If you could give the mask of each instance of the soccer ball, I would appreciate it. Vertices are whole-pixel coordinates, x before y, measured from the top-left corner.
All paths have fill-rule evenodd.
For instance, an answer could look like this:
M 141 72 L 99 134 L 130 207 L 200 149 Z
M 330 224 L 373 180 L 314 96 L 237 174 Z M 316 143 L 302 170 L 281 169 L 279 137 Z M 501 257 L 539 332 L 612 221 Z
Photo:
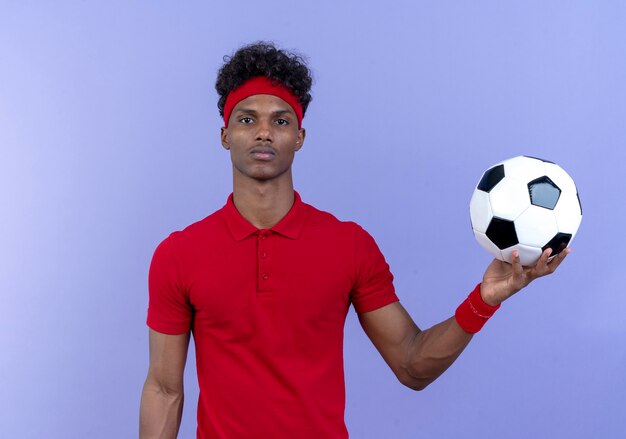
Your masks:
M 483 175 L 475 189 L 470 202 L 470 218 L 473 231 L 478 243 L 496 258 L 510 263 L 513 251 L 518 250 L 521 264 L 525 266 L 534 265 L 545 249 L 552 248 L 552 258 L 570 244 L 578 229 L 582 218 L 582 210 L 576 186 L 571 177 L 560 167 L 553 162 L 526 156 L 519 156 L 501 162 L 488 169 Z

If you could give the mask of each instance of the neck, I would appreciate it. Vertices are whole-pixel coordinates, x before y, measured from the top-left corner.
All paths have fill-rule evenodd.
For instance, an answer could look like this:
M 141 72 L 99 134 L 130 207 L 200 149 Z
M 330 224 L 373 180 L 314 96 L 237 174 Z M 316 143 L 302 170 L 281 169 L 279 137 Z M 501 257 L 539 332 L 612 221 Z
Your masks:
M 268 229 L 274 226 L 287 214 L 293 205 L 294 201 L 294 194 L 293 183 L 290 178 L 287 182 L 280 183 L 271 181 L 265 182 L 248 182 L 244 185 L 235 178 L 233 192 L 233 201 L 238 211 L 246 220 L 259 229 Z

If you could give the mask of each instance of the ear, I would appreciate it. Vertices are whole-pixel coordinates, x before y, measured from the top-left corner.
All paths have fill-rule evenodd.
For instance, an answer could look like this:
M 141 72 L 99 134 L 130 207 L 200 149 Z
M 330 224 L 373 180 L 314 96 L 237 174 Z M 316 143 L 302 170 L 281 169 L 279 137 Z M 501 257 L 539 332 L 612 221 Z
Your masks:
M 220 135 L 221 141 L 222 146 L 227 150 L 231 149 L 230 148 L 227 138 L 228 134 L 228 128 L 222 126 Z
M 299 151 L 302 147 L 306 136 L 306 131 L 304 128 L 300 128 L 299 130 L 297 139 L 295 145 L 295 151 Z

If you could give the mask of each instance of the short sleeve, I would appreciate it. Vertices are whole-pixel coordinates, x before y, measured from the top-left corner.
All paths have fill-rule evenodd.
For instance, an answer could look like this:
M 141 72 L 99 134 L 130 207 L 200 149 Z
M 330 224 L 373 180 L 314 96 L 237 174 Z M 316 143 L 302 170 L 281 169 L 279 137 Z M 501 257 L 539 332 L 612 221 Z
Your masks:
M 181 273 L 175 257 L 173 246 L 175 246 L 171 235 L 160 243 L 154 252 L 150 266 L 148 279 L 149 297 L 147 324 L 153 330 L 167 334 L 181 334 L 187 332 L 191 329 L 191 322 L 193 314 L 193 309 L 186 296 L 184 287 L 181 283 Z
M 363 229 L 359 225 L 357 227 L 355 250 L 356 272 L 356 281 L 351 296 L 356 311 L 360 313 L 372 311 L 394 302 L 398 301 L 393 283 L 393 276 L 385 259 L 374 239 Z

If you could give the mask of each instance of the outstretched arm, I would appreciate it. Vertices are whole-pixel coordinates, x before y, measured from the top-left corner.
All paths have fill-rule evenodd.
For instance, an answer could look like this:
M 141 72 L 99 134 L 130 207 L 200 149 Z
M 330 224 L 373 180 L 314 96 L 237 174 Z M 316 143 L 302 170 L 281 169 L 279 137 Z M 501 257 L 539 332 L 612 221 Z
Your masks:
M 405 385 L 415 390 L 421 390 L 443 373 L 458 357 L 471 340 L 472 335 L 461 328 L 454 317 L 448 319 L 426 330 L 421 331 L 400 303 L 396 302 L 374 311 L 359 314 L 359 320 L 364 330 L 399 380 Z M 518 255 L 514 253 L 513 263 L 509 264 L 496 260 L 491 263 L 484 274 L 481 286 L 481 297 L 485 303 L 494 306 L 499 304 L 523 288 L 535 279 L 553 273 L 569 252 L 567 248 L 548 262 L 551 250 L 547 249 L 534 267 L 521 267 Z
M 426 330 L 420 330 L 399 302 L 395 302 L 377 310 L 365 313 L 359 314 L 360 323 L 368 336 L 401 383 L 414 390 L 421 390 L 433 381 L 447 369 L 457 358 L 472 338 L 472 334 L 467 333 L 458 325 L 453 317 L 446 320 Z
M 183 379 L 190 334 L 172 335 L 160 333 L 150 329 L 149 335 L 150 353 L 150 364 L 148 374 L 142 392 L 140 412 L 140 439 L 172 439 L 176 438 L 180 425 L 184 400 Z

